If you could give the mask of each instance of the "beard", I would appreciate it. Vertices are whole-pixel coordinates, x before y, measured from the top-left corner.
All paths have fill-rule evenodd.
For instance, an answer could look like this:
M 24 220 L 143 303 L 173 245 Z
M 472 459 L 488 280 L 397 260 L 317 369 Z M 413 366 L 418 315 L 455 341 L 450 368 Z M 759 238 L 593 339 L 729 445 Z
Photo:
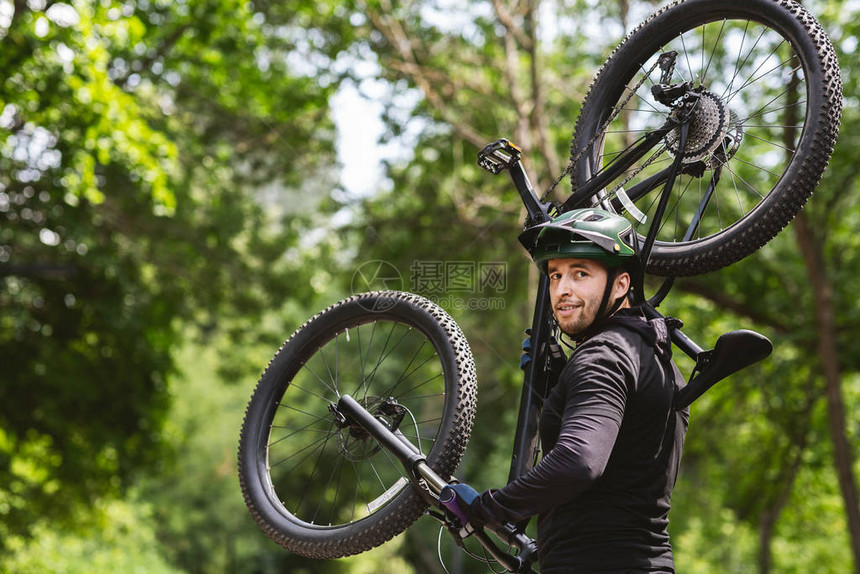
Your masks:
M 557 322 L 562 332 L 572 337 L 579 335 L 592 325 L 597 316 L 598 309 L 600 305 L 601 299 L 594 299 L 584 300 L 571 297 L 559 302 L 553 310 Z M 570 310 L 565 310 L 565 308 L 570 306 L 574 307 Z

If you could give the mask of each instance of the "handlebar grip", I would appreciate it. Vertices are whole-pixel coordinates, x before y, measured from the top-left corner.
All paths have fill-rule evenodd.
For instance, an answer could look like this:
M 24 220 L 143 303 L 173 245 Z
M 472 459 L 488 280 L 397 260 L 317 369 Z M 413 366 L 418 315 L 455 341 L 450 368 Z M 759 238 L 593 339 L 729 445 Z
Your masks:
M 445 486 L 439 494 L 439 500 L 442 505 L 460 520 L 461 525 L 466 526 L 469 522 L 464 511 L 459 507 L 457 493 L 449 486 Z

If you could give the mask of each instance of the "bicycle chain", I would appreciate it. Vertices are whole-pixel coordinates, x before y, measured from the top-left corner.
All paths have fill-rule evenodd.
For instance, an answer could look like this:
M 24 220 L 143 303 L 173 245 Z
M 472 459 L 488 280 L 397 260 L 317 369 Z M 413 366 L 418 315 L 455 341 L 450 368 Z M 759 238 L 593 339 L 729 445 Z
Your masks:
M 611 198 L 616 196 L 618 191 L 628 182 L 634 178 L 652 163 L 667 149 L 665 145 L 655 152 L 644 162 L 636 169 L 629 173 L 630 174 L 621 181 L 607 194 L 606 198 Z
M 602 135 L 609 125 L 618 115 L 627 103 L 631 99 L 659 65 L 660 61 L 659 57 L 656 63 L 644 74 L 642 78 L 634 88 L 630 90 L 628 95 L 614 110 L 587 144 L 578 154 L 570 159 L 568 164 L 562 173 L 550 186 L 540 198 L 540 203 L 545 203 L 546 199 L 554 190 L 557 186 L 572 170 L 574 166 L 584 153 L 591 148 L 596 140 Z
M 666 151 L 669 150 L 668 144 L 665 144 L 655 152 L 645 161 L 634 170 L 631 172 L 610 191 L 606 195 L 607 198 L 617 197 L 618 191 L 623 188 L 624 185 L 635 177 L 652 163 L 661 155 Z

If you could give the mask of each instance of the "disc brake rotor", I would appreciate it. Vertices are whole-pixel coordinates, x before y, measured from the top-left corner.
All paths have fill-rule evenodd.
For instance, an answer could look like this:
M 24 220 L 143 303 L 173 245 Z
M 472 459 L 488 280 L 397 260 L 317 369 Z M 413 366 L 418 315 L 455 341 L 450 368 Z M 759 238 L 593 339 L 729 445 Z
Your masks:
M 340 455 L 351 462 L 359 462 L 371 457 L 379 451 L 381 447 L 375 440 L 371 439 L 369 434 L 358 426 L 353 424 L 341 428 L 338 435 L 338 444 Z M 393 431 L 399 424 L 401 418 L 383 411 L 379 408 L 386 400 L 376 396 L 367 396 L 357 401 L 362 407 L 372 413 L 384 423 Z

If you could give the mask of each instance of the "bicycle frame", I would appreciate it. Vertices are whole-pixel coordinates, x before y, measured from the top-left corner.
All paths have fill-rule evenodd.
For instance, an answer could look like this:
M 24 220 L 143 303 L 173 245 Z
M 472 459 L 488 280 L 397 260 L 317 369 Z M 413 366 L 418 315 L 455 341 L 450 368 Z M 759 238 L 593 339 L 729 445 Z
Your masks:
M 664 187 L 644 244 L 638 251 L 640 275 L 634 281 L 633 299 L 650 319 L 666 318 L 672 343 L 697 363 L 689 383 L 676 397 L 675 408 L 685 408 L 719 380 L 768 356 L 773 346 L 765 337 L 751 331 L 732 331 L 720 337 L 712 351 L 706 351 L 681 331 L 683 324 L 680 320 L 664 317 L 657 309 L 673 285 L 674 277 L 667 278 L 652 298 L 646 300 L 644 294 L 644 276 L 647 263 L 677 175 L 681 170 L 682 159 L 679 155 L 670 167 L 631 188 L 630 193 L 636 199 L 664 183 Z M 522 365 L 524 369 L 523 385 L 508 482 L 512 482 L 530 470 L 537 456 L 538 421 L 544 398 L 547 396 L 552 364 L 549 350 L 552 337 L 552 314 L 549 303 L 548 278 L 542 274 L 540 279 L 531 330 L 525 344 Z M 643 140 L 572 194 L 562 206 L 572 208 L 603 205 L 597 196 L 599 190 L 619 176 L 672 129 L 679 127 L 679 147 L 683 149 L 688 136 L 689 125 L 686 117 L 678 121 L 671 119 L 656 131 L 646 135 Z M 503 169 L 508 169 L 526 208 L 531 225 L 536 225 L 548 219 L 548 206 L 539 202 L 519 157 L 519 149 L 505 140 L 500 140 L 484 148 L 479 155 L 479 164 L 483 166 L 487 163 L 483 156 L 497 152 L 500 147 L 508 151 L 503 168 L 489 171 L 497 174 Z M 693 236 L 720 176 L 719 167 L 714 174 L 685 233 L 685 241 Z
M 542 274 L 539 282 L 532 324 L 523 347 L 524 352 L 521 364 L 524 374 L 512 459 L 508 481 L 513 481 L 531 469 L 537 456 L 538 420 L 548 390 L 553 364 L 550 346 L 553 340 L 552 313 L 549 298 L 549 279 Z M 447 482 L 429 467 L 423 454 L 397 430 L 392 430 L 348 395 L 343 395 L 336 405 L 329 406 L 333 413 L 344 425 L 356 425 L 371 436 L 402 463 L 413 485 L 429 505 L 444 511 L 448 510 L 460 518 L 460 523 L 466 525 L 465 517 L 458 513 L 456 499 L 443 499 Z M 485 147 L 479 155 L 479 164 L 493 173 L 508 171 L 527 210 L 529 222 L 533 225 L 548 221 L 552 204 L 541 202 L 529 180 L 521 161 L 519 148 L 504 139 Z M 473 535 L 491 556 L 511 572 L 533 572 L 531 565 L 536 558 L 536 543 L 522 533 L 525 525 L 507 525 L 491 530 L 498 538 L 519 551 L 516 557 L 500 549 L 481 528 L 457 533 L 461 538 Z M 594 195 L 594 190 L 614 178 L 665 136 L 677 124 L 670 121 L 654 135 L 648 134 L 644 143 L 637 146 L 623 159 L 585 185 L 588 199 Z M 674 166 L 668 170 L 663 205 L 658 211 L 660 217 L 680 161 L 676 161 Z M 687 339 L 682 339 L 678 330 L 679 339 L 691 355 L 698 355 L 703 350 Z M 452 524 L 445 514 L 431 513 L 450 528 Z M 686 138 L 686 124 L 682 123 L 681 146 Z M 650 182 L 651 189 L 657 186 Z
M 552 314 L 549 302 L 548 278 L 542 274 L 539 282 L 532 325 L 524 347 L 523 366 L 525 372 L 508 482 L 512 482 L 530 470 L 537 455 L 538 420 L 544 399 L 547 395 L 551 366 L 548 353 L 552 332 Z M 599 204 L 595 197 L 598 191 L 615 179 L 639 158 L 643 156 L 670 131 L 680 124 L 680 146 L 682 150 L 687 138 L 688 122 L 670 120 L 659 129 L 646 135 L 643 140 L 572 194 L 562 206 L 585 207 L 584 203 Z M 488 162 L 502 167 L 490 171 L 495 173 L 508 169 L 527 211 L 527 219 L 533 226 L 549 219 L 549 204 L 542 204 L 534 191 L 520 159 L 519 149 L 505 140 L 500 140 L 484 148 L 479 154 L 479 164 L 485 167 Z M 681 161 L 680 155 L 671 166 L 657 175 L 665 178 L 665 186 L 644 246 L 639 252 L 641 274 L 636 280 L 637 289 L 634 294 L 639 303 L 645 303 L 653 317 L 661 316 L 656 309 L 671 287 L 672 279 L 668 279 L 656 297 L 646 303 L 642 289 L 645 268 Z M 674 327 L 671 334 L 674 342 L 687 354 L 695 360 L 704 350 Z M 638 196 L 657 187 L 661 182 L 653 178 L 630 190 Z M 698 223 L 697 216 L 686 233 L 690 236 Z M 700 205 L 699 214 L 704 210 Z
M 706 351 L 681 332 L 682 323 L 656 310 L 674 285 L 670 277 L 646 300 L 644 274 L 697 275 L 725 267 L 754 253 L 783 229 L 812 193 L 833 150 L 841 111 L 841 82 L 833 48 L 816 19 L 792 1 L 747 0 L 717 4 L 704 0 L 681 0 L 649 17 L 610 54 L 584 98 L 572 135 L 570 161 L 550 191 L 569 174 L 575 189 L 560 201 L 545 204 L 529 182 L 518 147 L 502 139 L 479 152 L 478 165 L 495 174 L 508 172 L 528 213 L 520 242 L 532 249 L 543 224 L 571 209 L 598 208 L 624 215 L 636 227 L 629 244 L 641 259 L 632 279 L 631 307 L 669 331 L 673 344 L 696 361 L 686 385 L 679 379 L 666 400 L 675 411 L 684 409 L 719 380 L 769 355 L 772 347 L 765 337 L 749 331 L 730 331 Z M 352 295 L 315 314 L 279 349 L 261 377 L 248 405 L 240 436 L 239 475 L 243 497 L 256 522 L 270 538 L 289 551 L 309 558 L 332 559 L 370 550 L 403 531 L 424 509 L 448 528 L 455 542 L 472 535 L 510 572 L 529 572 L 537 544 L 522 534 L 529 521 L 474 532 L 467 525 L 475 492 L 448 484 L 463 458 L 475 416 L 477 385 L 475 363 L 464 334 L 446 310 L 421 295 L 384 290 Z M 559 379 L 567 358 L 558 345 L 561 331 L 552 314 L 550 278 L 541 275 L 523 347 L 522 382 L 507 481 L 517 481 L 538 463 L 539 417 L 552 387 L 578 383 Z M 360 327 L 371 333 L 365 345 L 348 337 Z M 433 391 L 412 393 L 426 373 Z M 389 334 L 369 352 L 378 325 Z M 392 359 L 388 341 L 409 341 Z M 341 395 L 346 380 L 357 401 Z M 416 385 L 396 386 L 414 373 Z M 296 387 L 296 406 L 286 388 Z M 371 459 L 381 449 L 379 470 Z M 333 373 L 324 351 L 335 358 Z
M 329 407 L 342 426 L 357 426 L 376 440 L 403 464 L 413 486 L 429 505 L 444 512 L 427 512 L 449 527 L 458 538 L 474 536 L 492 557 L 510 572 L 533 572 L 531 565 L 536 558 L 536 542 L 523 534 L 526 522 L 518 525 L 508 524 L 488 529 L 509 546 L 518 549 L 518 555 L 512 555 L 499 548 L 481 528 L 468 530 L 467 520 L 457 505 L 456 497 L 447 487 L 448 483 L 428 466 L 424 455 L 397 429 L 393 430 L 348 395 L 342 395 L 337 404 Z M 549 278 L 543 273 L 539 282 L 532 323 L 523 346 L 521 365 L 524 371 L 519 410 L 508 482 L 512 482 L 529 471 L 536 461 L 539 417 L 559 357 L 554 357 L 553 317 L 549 297 Z M 681 332 L 682 322 L 671 318 L 667 321 L 672 342 L 697 363 L 688 386 L 676 394 L 674 408 L 683 409 L 719 380 L 766 357 L 773 348 L 765 337 L 750 331 L 733 331 L 721 336 L 713 350 L 707 352 Z M 536 225 L 549 220 L 552 203 L 541 203 L 528 178 L 520 158 L 520 149 L 505 139 L 486 146 L 479 154 L 479 165 L 495 174 L 508 171 L 527 210 L 527 224 Z M 642 288 L 645 268 L 677 174 L 682 164 L 680 153 L 671 166 L 631 189 L 637 196 L 651 191 L 664 182 L 664 188 L 645 242 L 639 251 L 641 276 L 635 279 L 638 289 L 632 294 L 649 318 L 665 318 L 655 309 L 671 289 L 673 278 L 667 279 L 654 297 L 646 302 Z M 687 140 L 688 124 L 686 119 L 670 119 L 662 128 L 645 136 L 643 143 L 637 144 L 572 195 L 562 207 L 602 206 L 606 198 L 599 198 L 599 190 L 612 181 L 675 127 L 680 127 L 679 146 L 682 150 Z M 719 176 L 718 169 L 685 235 L 692 236 Z

